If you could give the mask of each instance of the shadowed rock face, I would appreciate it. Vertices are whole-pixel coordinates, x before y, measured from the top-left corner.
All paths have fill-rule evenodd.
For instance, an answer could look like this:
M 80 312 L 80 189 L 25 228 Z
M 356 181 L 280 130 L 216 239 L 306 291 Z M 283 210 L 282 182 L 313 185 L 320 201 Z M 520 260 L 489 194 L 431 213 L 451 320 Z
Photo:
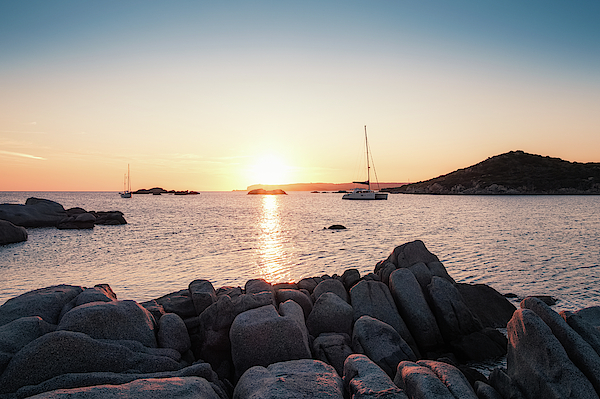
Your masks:
M 0 220 L 0 245 L 3 245 L 25 241 L 27 240 L 28 236 L 27 231 L 24 227 L 16 226 L 12 223 L 8 221 L 4 220 Z
M 25 205 L 19 204 L 0 204 L 0 219 L 6 220 L 18 226 L 29 227 L 47 227 L 56 226 L 62 220 L 67 218 L 67 214 L 64 208 L 59 204 L 53 201 L 35 198 L 28 198 Z
M 392 382 L 390 378 L 384 371 L 365 355 L 358 354 L 349 355 L 344 364 L 343 382 L 346 389 L 350 394 L 352 398 L 364 398 L 409 399 L 400 388 Z

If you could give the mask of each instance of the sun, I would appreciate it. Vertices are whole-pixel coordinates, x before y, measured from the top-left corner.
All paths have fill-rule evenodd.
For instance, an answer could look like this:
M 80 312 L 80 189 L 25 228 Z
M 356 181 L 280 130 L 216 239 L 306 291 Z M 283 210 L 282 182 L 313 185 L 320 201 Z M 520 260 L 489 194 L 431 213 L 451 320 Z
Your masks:
M 256 159 L 254 164 L 251 165 L 248 171 L 249 179 L 253 182 L 250 184 L 263 184 L 267 185 L 284 184 L 289 183 L 291 167 L 286 163 L 282 157 L 271 154 L 267 154 Z

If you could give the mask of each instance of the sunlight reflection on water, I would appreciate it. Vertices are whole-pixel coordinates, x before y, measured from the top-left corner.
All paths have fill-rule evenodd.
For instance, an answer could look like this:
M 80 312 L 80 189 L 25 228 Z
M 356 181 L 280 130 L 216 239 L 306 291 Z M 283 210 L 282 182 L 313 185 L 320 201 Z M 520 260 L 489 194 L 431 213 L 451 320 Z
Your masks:
M 259 243 L 259 276 L 267 281 L 274 283 L 279 282 L 287 282 L 291 281 L 291 276 L 289 272 L 285 267 L 284 261 L 286 257 L 283 242 L 281 222 L 279 208 L 279 203 L 281 196 L 271 195 L 264 195 L 262 198 L 262 210 L 260 220 Z

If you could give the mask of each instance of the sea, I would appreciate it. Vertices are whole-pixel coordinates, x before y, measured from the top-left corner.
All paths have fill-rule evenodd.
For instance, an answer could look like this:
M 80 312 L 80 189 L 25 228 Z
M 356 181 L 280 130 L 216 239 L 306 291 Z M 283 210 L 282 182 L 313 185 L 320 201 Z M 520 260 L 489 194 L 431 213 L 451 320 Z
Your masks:
M 114 226 L 98 226 L 89 230 L 60 230 L 53 228 L 29 228 L 27 241 L 0 247 L 0 304 L 13 297 L 34 289 L 59 284 L 90 286 L 101 283 L 109 284 L 120 299 L 131 299 L 142 302 L 185 288 L 195 279 L 207 279 L 215 286 L 244 286 L 247 280 L 261 278 L 271 282 L 294 282 L 306 277 L 340 274 L 353 267 L 363 275 L 373 271 L 377 262 L 386 258 L 397 245 L 420 239 L 438 257 L 456 282 L 489 285 L 504 294 L 512 293 L 521 298 L 530 295 L 549 295 L 557 299 L 556 310 L 571 310 L 600 305 L 600 196 L 478 196 L 390 195 L 387 201 L 344 201 L 338 193 L 290 192 L 286 195 L 251 195 L 235 192 L 202 192 L 198 195 L 135 195 L 130 199 L 124 199 L 114 192 L 0 192 L 0 203 L 24 203 L 28 197 L 51 199 L 67 208 L 80 207 L 90 211 L 121 211 L 129 224 Z M 326 229 L 335 224 L 346 226 L 343 230 Z

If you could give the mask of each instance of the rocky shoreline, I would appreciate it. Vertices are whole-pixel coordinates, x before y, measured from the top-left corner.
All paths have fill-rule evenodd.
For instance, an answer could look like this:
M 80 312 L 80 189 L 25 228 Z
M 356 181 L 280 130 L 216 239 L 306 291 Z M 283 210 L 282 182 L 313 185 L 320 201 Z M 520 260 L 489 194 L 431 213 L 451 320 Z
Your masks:
M 456 283 L 439 260 L 420 240 L 397 246 L 388 258 L 377 263 L 373 272 L 363 276 L 354 268 L 337 275 L 306 278 L 296 283 L 270 284 L 262 279 L 249 280 L 244 287 L 213 287 L 211 282 L 197 278 L 187 288 L 146 302 L 119 300 L 108 284 L 100 284 L 90 288 L 62 285 L 38 289 L 11 299 L 0 307 L 0 398 L 96 398 L 119 395 L 134 398 L 278 398 L 301 397 L 330 398 L 477 398 L 481 399 L 556 398 L 598 398 L 600 387 L 600 308 L 588 308 L 575 313 L 557 313 L 536 297 L 525 298 L 517 310 L 504 296 L 487 286 Z M 497 368 L 487 377 L 467 365 L 471 362 L 507 356 L 507 368 Z M 507 337 L 497 329 L 506 327 Z
M 31 197 L 27 199 L 25 204 L 0 204 L 0 245 L 15 243 L 27 240 L 27 228 L 48 227 L 55 227 L 59 229 L 91 229 L 96 225 L 116 225 L 127 224 L 122 211 L 87 211 L 78 207 L 65 210 L 61 204 L 50 200 Z

